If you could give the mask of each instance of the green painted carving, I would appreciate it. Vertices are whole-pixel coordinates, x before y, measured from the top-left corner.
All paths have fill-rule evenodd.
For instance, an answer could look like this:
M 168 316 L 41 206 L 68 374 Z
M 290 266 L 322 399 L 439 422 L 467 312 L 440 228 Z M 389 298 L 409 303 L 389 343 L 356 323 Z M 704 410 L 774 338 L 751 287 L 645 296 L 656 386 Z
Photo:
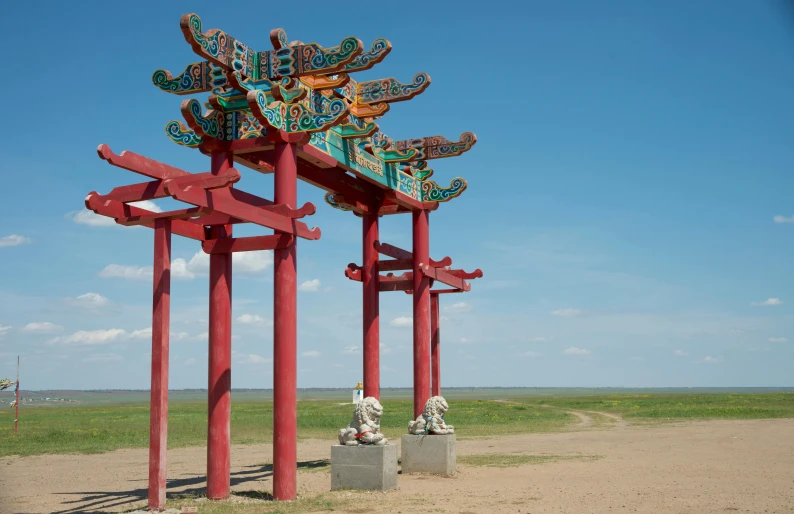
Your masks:
M 363 127 L 353 123 L 346 123 L 334 126 L 332 130 L 338 134 L 341 138 L 345 139 L 366 138 L 378 131 L 378 125 L 373 122 L 368 122 L 363 124 Z
M 468 151 L 476 142 L 476 136 L 470 132 L 466 132 L 461 135 L 459 142 L 452 142 L 440 136 L 435 136 L 399 141 L 393 143 L 392 148 L 396 150 L 403 151 L 416 150 L 414 158 L 405 160 L 411 161 L 442 158 L 456 156 Z
M 335 200 L 336 195 L 333 193 L 327 193 L 324 197 L 325 202 L 332 207 L 339 210 L 344 211 L 352 211 L 347 205 L 337 203 Z
M 305 132 L 313 132 L 325 130 L 341 122 L 347 114 L 347 106 L 344 101 L 337 99 L 330 102 L 327 109 L 323 112 L 316 112 L 301 104 L 289 104 L 279 101 L 269 102 L 267 95 L 262 91 L 249 91 L 247 98 L 253 114 L 261 122 L 288 133 Z
M 429 180 L 420 182 L 422 195 L 422 201 L 429 202 L 445 202 L 460 195 L 467 187 L 467 182 L 459 176 L 451 180 L 450 188 L 442 188 L 433 181 Z
M 200 103 L 194 99 L 182 101 L 181 107 L 181 111 L 189 127 L 195 131 L 199 135 L 219 139 L 221 132 L 221 123 L 218 112 L 210 110 L 205 114 L 201 113 L 202 108 Z
M 153 84 L 162 90 L 175 94 L 180 95 L 190 94 L 209 91 L 215 88 L 225 87 L 227 83 L 226 75 L 223 69 L 206 61 L 189 64 L 181 74 L 174 78 L 168 70 L 156 70 L 152 77 Z
M 281 29 L 276 29 L 270 33 L 275 50 L 257 52 L 230 35 L 218 29 L 213 29 L 203 32 L 201 19 L 195 14 L 185 14 L 180 21 L 180 26 L 185 38 L 195 52 L 216 64 L 232 71 L 239 71 L 244 77 L 256 80 L 265 79 L 276 80 L 282 77 L 298 77 L 306 75 L 329 74 L 341 70 L 363 52 L 363 44 L 357 38 L 349 37 L 343 40 L 338 47 L 324 48 L 315 43 L 308 44 L 296 43 L 291 46 L 287 44 L 286 33 Z
M 356 103 L 372 104 L 386 102 L 395 102 L 408 100 L 423 92 L 430 85 L 431 80 L 428 74 L 421 72 L 415 75 L 410 83 L 406 84 L 401 83 L 394 78 L 389 78 L 363 82 L 360 82 L 355 85 L 355 99 Z
M 388 40 L 380 38 L 373 42 L 368 52 L 363 52 L 343 68 L 345 72 L 354 72 L 367 70 L 371 68 L 376 64 L 382 61 L 391 50 L 392 46 Z
M 196 132 L 187 128 L 177 120 L 170 120 L 165 128 L 165 132 L 170 139 L 178 144 L 189 147 L 198 147 L 203 141 L 202 137 L 195 133 Z
M 355 37 L 349 37 L 344 39 L 339 46 L 326 49 L 315 43 L 304 44 L 298 41 L 288 44 L 286 33 L 283 29 L 274 29 L 270 35 L 274 50 L 276 67 L 274 71 L 268 66 L 267 74 L 271 77 L 298 77 L 308 75 L 324 75 L 339 71 L 356 59 L 363 52 L 363 43 Z M 273 59 L 266 59 L 269 63 L 274 62 Z M 260 52 L 261 56 L 269 52 Z M 265 76 L 264 72 L 261 76 Z

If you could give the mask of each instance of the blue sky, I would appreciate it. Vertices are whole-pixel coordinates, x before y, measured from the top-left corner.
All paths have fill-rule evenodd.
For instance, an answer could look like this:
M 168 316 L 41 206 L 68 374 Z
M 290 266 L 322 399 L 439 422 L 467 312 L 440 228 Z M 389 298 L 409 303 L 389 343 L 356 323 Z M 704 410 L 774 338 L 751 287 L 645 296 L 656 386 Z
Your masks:
M 794 351 L 794 196 L 794 13 L 781 2 L 725 1 L 568 1 L 514 6 L 507 3 L 430 3 L 412 15 L 406 8 L 354 16 L 325 2 L 304 2 L 316 14 L 302 16 L 278 3 L 247 11 L 202 2 L 50 3 L 13 2 L 5 11 L 8 21 L 0 38 L 6 51 L 6 129 L 0 143 L 4 186 L 0 193 L 0 376 L 13 375 L 16 355 L 22 355 L 24 388 L 147 388 L 149 383 L 152 234 L 149 229 L 106 226 L 82 212 L 85 194 L 141 180 L 96 158 L 95 146 L 106 142 L 116 151 L 127 149 L 191 171 L 208 170 L 208 157 L 169 142 L 162 127 L 179 115 L 180 98 L 158 91 L 149 80 L 155 68 L 177 73 L 196 58 L 178 30 L 179 15 L 196 11 L 208 27 L 220 27 L 253 47 L 268 47 L 268 30 L 284 26 L 290 38 L 332 46 L 350 34 L 367 43 L 386 36 L 395 48 L 384 62 L 356 78 L 396 77 L 404 82 L 420 70 L 430 73 L 433 83 L 423 95 L 394 107 L 379 123 L 387 134 L 398 139 L 474 131 L 480 141 L 468 154 L 434 163 L 436 181 L 466 177 L 470 189 L 431 215 L 431 255 L 453 257 L 455 267 L 484 269 L 485 278 L 474 282 L 471 294 L 442 298 L 442 384 L 449 386 L 791 386 Z M 347 262 L 360 262 L 360 219 L 325 206 L 321 191 L 301 183 L 298 200 L 315 202 L 319 212 L 308 221 L 323 229 L 322 240 L 299 244 L 299 354 L 299 387 L 348 387 L 360 380 L 361 289 L 342 275 Z M 235 263 L 233 387 L 272 388 L 272 263 L 270 254 L 250 254 Z M 172 299 L 171 388 L 206 387 L 207 265 L 196 243 L 174 237 Z M 410 386 L 411 370 L 410 296 L 394 293 L 381 295 L 382 386 Z M 382 218 L 381 241 L 410 248 L 409 216 Z M 272 198 L 272 179 L 243 168 L 240 188 Z

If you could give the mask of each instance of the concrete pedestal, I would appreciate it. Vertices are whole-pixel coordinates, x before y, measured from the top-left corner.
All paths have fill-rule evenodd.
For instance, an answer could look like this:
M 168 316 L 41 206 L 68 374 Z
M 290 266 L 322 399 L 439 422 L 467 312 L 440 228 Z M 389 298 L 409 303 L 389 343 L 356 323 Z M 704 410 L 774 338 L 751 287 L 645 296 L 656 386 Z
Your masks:
M 397 488 L 397 449 L 395 445 L 388 444 L 383 446 L 369 445 L 350 446 L 334 445 L 331 449 L 331 490 L 347 489 L 384 491 Z
M 450 435 L 403 435 L 401 439 L 401 463 L 402 473 L 427 473 L 443 475 L 454 475 L 456 471 L 456 437 L 454 433 Z

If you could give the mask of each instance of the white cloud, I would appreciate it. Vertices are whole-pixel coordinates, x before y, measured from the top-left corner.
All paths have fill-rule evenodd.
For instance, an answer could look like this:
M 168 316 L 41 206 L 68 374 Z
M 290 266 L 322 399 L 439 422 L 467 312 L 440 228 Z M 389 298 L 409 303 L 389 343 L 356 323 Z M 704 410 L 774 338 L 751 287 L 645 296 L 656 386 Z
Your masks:
M 12 326 L 8 326 L 0 325 L 0 337 L 2 337 L 9 332 L 12 328 Z
M 62 331 L 64 327 L 59 325 L 56 325 L 50 322 L 31 322 L 26 325 L 21 329 L 23 332 L 48 334 L 55 333 Z
M 564 309 L 559 309 L 551 312 L 552 315 L 564 317 L 574 317 L 583 314 L 582 310 L 574 308 L 566 308 Z
M 77 223 L 92 226 L 115 226 L 116 224 L 114 219 L 106 216 L 99 215 L 90 210 L 84 209 L 84 210 L 67 213 L 66 217 Z
M 775 223 L 794 223 L 794 215 L 788 217 L 780 215 L 778 215 L 773 218 Z
M 753 302 L 752 305 L 759 306 L 777 306 L 782 304 L 783 302 L 778 298 L 768 298 L 767 300 L 760 302 Z
M 361 353 L 361 347 L 357 346 L 349 346 L 345 348 L 343 353 L 346 354 L 352 355 Z
M 133 206 L 153 212 L 159 213 L 164 211 L 158 205 L 153 202 L 149 200 L 144 200 L 142 201 L 134 202 L 130 202 L 129 205 Z
M 190 366 L 196 363 L 197 362 L 195 358 L 190 357 L 185 360 L 184 363 L 185 366 Z
M 464 344 L 472 344 L 476 342 L 473 340 L 474 339 L 462 337 L 460 338 L 459 339 L 459 343 Z
M 391 326 L 400 327 L 408 327 L 412 326 L 413 320 L 411 317 L 401 316 L 391 320 L 389 323 Z
M 105 344 L 116 339 L 121 338 L 127 335 L 126 331 L 122 329 L 109 329 L 106 330 L 78 331 L 68 336 L 57 337 L 49 341 L 50 344 L 61 344 L 81 346 L 89 346 Z
M 711 364 L 721 362 L 722 360 L 721 358 L 717 357 L 710 356 L 706 356 L 699 362 Z
M 272 326 L 273 324 L 271 320 L 255 314 L 244 314 L 236 318 L 239 323 L 243 324 L 265 326 Z
M 83 362 L 109 362 L 120 361 L 124 359 L 121 355 L 110 353 L 100 353 L 96 354 L 93 354 L 83 359 Z
M 172 279 L 193 280 L 199 275 L 206 276 L 209 272 L 209 255 L 199 250 L 188 260 L 181 258 L 173 259 L 171 263 L 171 275 Z M 271 266 L 273 261 L 272 252 L 266 251 L 257 251 L 253 252 L 242 252 L 233 254 L 233 273 L 248 274 L 258 273 Z M 110 264 L 98 274 L 103 278 L 119 278 L 137 280 L 151 280 L 153 276 L 153 268 L 149 266 L 129 266 L 114 264 Z
M 68 336 L 58 336 L 47 341 L 48 344 L 57 344 L 79 346 L 93 346 L 106 344 L 112 341 L 130 339 L 151 339 L 151 327 L 142 329 L 129 332 L 123 329 L 114 328 L 114 329 L 83 331 L 78 331 Z
M 259 355 L 255 354 L 248 354 L 239 362 L 245 364 L 267 364 L 272 362 L 272 359 L 263 357 Z
M 392 349 L 387 345 L 384 343 L 380 343 L 379 348 L 380 346 L 380 353 L 386 355 L 384 354 L 388 354 L 392 353 Z
M 75 298 L 68 298 L 67 301 L 73 305 L 85 308 L 99 308 L 107 305 L 110 302 L 107 298 L 99 294 L 90 292 L 79 296 Z
M 234 273 L 251 274 L 256 274 L 272 266 L 273 262 L 273 255 L 271 251 L 253 251 L 251 252 L 239 252 L 233 253 L 233 267 Z
M 686 352 L 679 349 L 678 349 L 674 351 L 674 355 L 677 356 L 681 357 L 683 356 L 687 356 L 690 354 Z
M 531 358 L 535 357 L 539 357 L 543 355 L 544 354 L 532 351 L 525 351 L 527 352 L 520 353 L 519 356 L 522 357 L 527 357 Z
M 152 336 L 152 327 L 148 327 L 148 328 L 136 330 L 130 333 L 128 337 L 131 339 L 147 339 L 151 340 Z M 169 333 L 169 340 L 171 337 Z
M 590 350 L 573 347 L 569 347 L 564 350 L 563 353 L 567 355 L 588 355 L 592 353 Z
M 66 218 L 70 219 L 76 223 L 90 226 L 101 227 L 115 226 L 117 225 L 114 219 L 110 217 L 99 215 L 87 209 L 70 212 L 66 214 Z M 137 202 L 130 202 L 129 205 L 141 208 L 153 212 L 164 212 L 161 208 L 153 202 L 149 200 L 144 200 Z
M 101 278 L 119 278 L 133 280 L 142 280 L 151 281 L 153 278 L 153 268 L 150 266 L 127 266 L 115 264 L 110 264 L 98 273 Z
M 307 351 L 302 353 L 303 358 L 304 357 L 311 358 L 316 358 L 321 356 L 320 352 L 315 350 L 310 350 L 312 351 Z
M 528 340 L 531 342 L 547 342 L 549 339 L 545 337 L 535 337 Z
M 468 312 L 472 310 L 472 306 L 466 302 L 460 302 L 444 307 L 444 311 L 453 313 L 460 312 Z
M 770 342 L 775 343 L 783 343 L 788 342 L 788 339 L 784 337 L 771 337 L 767 340 Z
M 32 239 L 22 236 L 15 234 L 3 237 L 0 237 L 0 247 L 9 247 L 32 243 Z
M 304 292 L 319 292 L 321 285 L 321 281 L 318 279 L 314 279 L 303 282 L 299 285 L 298 290 Z

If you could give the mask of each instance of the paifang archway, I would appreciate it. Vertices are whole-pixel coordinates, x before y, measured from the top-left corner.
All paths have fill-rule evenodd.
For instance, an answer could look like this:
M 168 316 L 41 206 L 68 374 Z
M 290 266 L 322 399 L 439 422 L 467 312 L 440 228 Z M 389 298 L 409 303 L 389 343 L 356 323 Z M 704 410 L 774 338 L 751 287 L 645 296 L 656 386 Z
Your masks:
M 210 94 L 204 104 L 193 98 L 182 101 L 181 112 L 186 124 L 175 119 L 166 124 L 166 135 L 178 144 L 197 149 L 210 157 L 210 172 L 191 173 L 130 152 L 113 153 L 107 145 L 99 145 L 99 156 L 113 165 L 145 176 L 152 180 L 115 188 L 104 196 L 92 191 L 85 200 L 87 208 L 124 225 L 142 225 L 154 228 L 154 263 L 149 477 L 149 509 L 165 507 L 169 322 L 170 312 L 170 246 L 172 233 L 198 241 L 210 258 L 207 495 L 214 500 L 228 497 L 230 486 L 231 331 L 232 252 L 274 250 L 274 442 L 273 495 L 278 500 L 294 499 L 297 487 L 297 273 L 297 239 L 319 240 L 321 231 L 298 220 L 317 211 L 310 202 L 298 208 L 296 187 L 298 178 L 326 191 L 325 202 L 333 207 L 362 217 L 363 263 L 346 271 L 350 278 L 363 281 L 363 362 L 365 395 L 380 397 L 378 301 L 379 291 L 401 290 L 413 295 L 414 335 L 414 412 L 418 414 L 431 394 L 431 340 L 438 327 L 437 294 L 470 291 L 468 280 L 483 276 L 480 270 L 471 273 L 449 269 L 452 260 L 431 261 L 429 254 L 429 213 L 466 190 L 466 180 L 455 177 L 446 188 L 431 180 L 430 160 L 460 155 L 477 143 L 474 134 L 466 132 L 455 142 L 440 136 L 395 141 L 384 134 L 376 122 L 397 102 L 409 100 L 429 87 L 430 76 L 419 72 L 406 84 L 394 78 L 357 82 L 349 74 L 371 68 L 391 52 L 391 43 L 377 38 L 367 50 L 358 38 L 346 37 L 338 46 L 326 48 L 314 43 L 289 42 L 283 29 L 270 31 L 272 49 L 257 51 L 219 29 L 203 30 L 201 18 L 189 13 L 180 19 L 181 34 L 203 60 L 190 64 L 176 77 L 164 70 L 156 70 L 151 80 L 159 89 L 177 95 Z M 404 213 L 412 215 L 413 252 L 378 242 L 378 217 Z M 239 189 L 241 175 L 236 165 L 274 176 L 274 197 L 272 201 Z M 184 209 L 155 213 L 129 204 L 168 196 L 188 205 Z M 262 236 L 233 237 L 233 226 L 244 222 L 273 231 Z M 411 270 L 398 277 L 380 275 L 380 271 Z M 433 393 L 440 387 L 439 374 L 434 372 Z M 432 289 L 434 282 L 448 285 L 448 289 Z M 379 253 L 394 259 L 380 262 Z

